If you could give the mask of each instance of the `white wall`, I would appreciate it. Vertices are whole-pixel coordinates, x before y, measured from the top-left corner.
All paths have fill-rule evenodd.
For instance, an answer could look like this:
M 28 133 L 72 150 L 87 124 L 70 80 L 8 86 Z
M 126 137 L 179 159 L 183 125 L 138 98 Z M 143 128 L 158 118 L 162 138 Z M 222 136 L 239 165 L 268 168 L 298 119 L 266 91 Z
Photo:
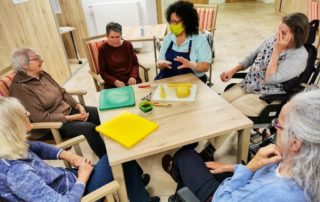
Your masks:
M 225 3 L 225 0 L 209 0 L 209 4 L 220 3 Z
M 97 35 L 97 31 L 94 20 L 92 9 L 89 5 L 93 4 L 94 3 L 111 2 L 128 1 L 126 0 L 82 0 L 82 4 L 86 21 L 87 26 L 89 35 L 90 37 L 93 36 Z M 142 22 L 140 23 L 149 24 L 157 24 L 157 17 L 156 4 L 156 0 L 136 0 L 140 3 L 142 12 L 141 16 L 142 18 Z M 121 14 L 120 12 L 119 15 L 125 15 L 125 13 Z

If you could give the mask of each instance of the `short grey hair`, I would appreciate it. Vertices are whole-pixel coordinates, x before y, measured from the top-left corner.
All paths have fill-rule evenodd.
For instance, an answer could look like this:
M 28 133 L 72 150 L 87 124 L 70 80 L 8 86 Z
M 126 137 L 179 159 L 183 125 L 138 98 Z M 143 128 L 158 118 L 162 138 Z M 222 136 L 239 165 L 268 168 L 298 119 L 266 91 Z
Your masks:
M 295 156 L 286 158 L 286 154 L 287 148 L 284 152 L 284 161 L 289 163 L 291 167 L 289 171 L 291 175 L 302 188 L 309 201 L 320 201 L 320 192 L 319 194 L 320 186 L 320 160 L 319 156 L 320 152 L 320 89 L 298 94 L 291 99 L 289 103 L 289 107 L 287 116 L 285 120 L 281 146 L 288 148 L 294 139 L 299 139 L 302 143 L 300 150 Z
M 113 31 L 121 34 L 122 36 L 122 27 L 119 23 L 113 22 L 111 22 L 107 24 L 106 28 L 106 32 L 107 36 L 109 35 L 111 31 Z
M 0 97 L 0 115 L 7 118 L 0 118 L 0 158 L 8 160 L 15 160 L 27 157 L 28 151 L 28 145 L 26 141 L 27 132 L 26 121 L 26 111 L 22 104 L 20 103 L 18 99 L 11 97 Z
M 35 52 L 35 51 L 29 48 L 20 48 L 14 51 L 13 52 L 11 56 L 11 65 L 14 71 L 19 72 L 26 72 L 26 68 L 25 70 L 24 65 L 29 64 L 29 53 L 31 52 Z

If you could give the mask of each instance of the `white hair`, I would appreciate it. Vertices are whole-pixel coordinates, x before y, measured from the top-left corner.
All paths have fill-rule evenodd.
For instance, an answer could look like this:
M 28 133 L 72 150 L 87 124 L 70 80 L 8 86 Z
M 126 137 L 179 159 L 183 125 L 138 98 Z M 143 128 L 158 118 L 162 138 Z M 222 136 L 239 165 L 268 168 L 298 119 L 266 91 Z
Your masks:
M 35 52 L 35 51 L 29 48 L 20 48 L 14 51 L 13 52 L 11 58 L 11 65 L 14 70 L 14 71 L 19 72 L 26 72 L 26 68 L 25 70 L 24 65 L 29 64 L 29 53 L 31 52 Z
M 8 97 L 0 97 L 0 113 L 2 117 L 0 120 L 0 158 L 10 160 L 14 160 L 27 157 L 28 151 L 28 145 L 26 142 L 27 129 L 26 124 L 26 110 L 22 105 L 16 98 Z
M 284 160 L 291 165 L 289 169 L 290 174 L 302 188 L 309 201 L 320 201 L 320 192 L 319 194 L 320 186 L 320 144 L 320 89 L 317 90 L 313 90 L 305 93 L 299 93 L 290 100 L 287 117 L 286 116 L 282 138 L 282 144 L 284 148 L 288 148 L 294 139 L 299 139 L 302 143 L 300 150 L 293 156 Z M 288 152 L 285 149 L 284 153 Z

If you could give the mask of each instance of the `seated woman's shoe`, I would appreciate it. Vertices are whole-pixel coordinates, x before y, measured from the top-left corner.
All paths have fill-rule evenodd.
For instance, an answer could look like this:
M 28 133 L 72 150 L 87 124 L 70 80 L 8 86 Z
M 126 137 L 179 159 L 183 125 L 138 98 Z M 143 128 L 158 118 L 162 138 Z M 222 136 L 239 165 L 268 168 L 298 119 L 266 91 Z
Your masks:
M 167 154 L 162 158 L 162 166 L 163 170 L 167 172 L 175 181 L 177 181 L 175 176 L 173 175 L 172 170 L 172 165 L 173 157 L 171 155 Z
M 214 154 L 216 150 L 210 143 L 206 148 L 202 150 L 199 154 L 204 162 L 214 161 Z
M 179 198 L 175 195 L 171 195 L 168 199 L 168 202 L 180 202 Z
M 160 197 L 156 196 L 152 196 L 154 197 L 150 197 L 148 202 L 160 202 Z
M 142 175 L 141 174 L 141 179 L 145 187 L 146 186 L 149 184 L 150 180 L 150 175 L 146 173 Z

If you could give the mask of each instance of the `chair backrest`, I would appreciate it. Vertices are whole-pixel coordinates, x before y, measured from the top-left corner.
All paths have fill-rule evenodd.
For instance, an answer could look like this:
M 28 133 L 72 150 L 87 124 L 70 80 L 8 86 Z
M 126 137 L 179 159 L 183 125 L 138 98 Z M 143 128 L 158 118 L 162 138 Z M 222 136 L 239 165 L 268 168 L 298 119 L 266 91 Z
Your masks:
M 99 74 L 98 57 L 99 48 L 107 41 L 106 34 L 102 34 L 104 35 L 100 35 L 83 39 L 83 43 L 90 68 L 90 70 L 98 74 Z
M 310 84 L 314 83 L 317 76 L 317 71 L 316 73 L 317 68 L 315 68 L 315 65 L 314 65 L 317 58 L 317 49 L 312 45 L 315 41 L 319 26 L 319 20 L 312 20 L 310 23 L 310 27 L 308 39 L 306 45 L 305 43 L 305 48 L 306 48 L 309 54 L 308 60 L 307 63 L 307 67 L 305 71 L 300 75 L 301 82 L 308 84 Z
M 198 13 L 199 17 L 199 31 L 207 30 L 213 33 L 214 35 L 214 30 L 215 30 L 218 7 L 217 4 L 195 4 L 194 6 L 196 9 Z
M 301 75 L 283 83 L 283 87 L 286 92 L 291 93 L 295 93 L 300 91 L 304 89 L 301 87 L 301 83 L 308 84 L 312 84 L 315 82 L 316 78 L 318 75 L 319 71 L 315 64 L 317 57 L 317 50 L 312 44 L 314 43 L 319 25 L 319 20 L 314 20 L 310 22 L 310 29 L 308 39 L 305 45 L 304 45 L 307 51 L 308 51 L 308 55 L 307 64 L 305 69 L 301 74 Z
M 10 66 L 0 71 L 0 96 L 8 96 L 9 94 L 9 89 L 12 83 L 13 79 L 13 78 L 15 74 L 12 69 L 11 66 Z

